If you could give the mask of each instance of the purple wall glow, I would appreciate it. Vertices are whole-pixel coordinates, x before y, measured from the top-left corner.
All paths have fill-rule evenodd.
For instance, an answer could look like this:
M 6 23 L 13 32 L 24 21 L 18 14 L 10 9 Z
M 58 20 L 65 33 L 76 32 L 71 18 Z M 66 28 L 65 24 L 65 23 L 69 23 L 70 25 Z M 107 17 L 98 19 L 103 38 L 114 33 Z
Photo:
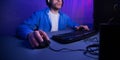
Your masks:
M 9 35 L 15 35 L 16 28 L 17 28 L 19 24 L 23 22 L 24 20 L 30 16 L 31 16 L 34 11 L 43 9 L 47 7 L 45 1 L 46 0 L 8 0 L 4 1 L 4 0 L 2 1 L 0 0 L 0 34 L 1 36 L 6 35 L 4 36 Z M 74 20 L 79 23 L 82 24 L 93 24 L 93 0 L 64 0 L 64 5 L 61 10 L 69 16 Z

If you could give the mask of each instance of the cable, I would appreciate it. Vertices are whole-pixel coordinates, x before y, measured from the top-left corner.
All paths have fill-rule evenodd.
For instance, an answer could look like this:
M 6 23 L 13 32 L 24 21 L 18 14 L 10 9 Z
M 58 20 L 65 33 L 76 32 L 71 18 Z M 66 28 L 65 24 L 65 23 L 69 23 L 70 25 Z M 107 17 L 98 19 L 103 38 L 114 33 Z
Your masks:
M 88 57 L 96 59 L 98 59 L 99 53 L 99 42 L 98 44 L 99 41 L 97 37 L 95 37 L 88 40 L 86 40 L 84 41 L 96 42 L 85 47 L 87 48 L 84 49 L 71 49 L 67 48 L 55 49 L 50 46 L 48 48 L 53 51 L 56 52 L 68 52 L 79 51 L 83 51 L 83 54 Z
M 99 44 L 95 44 L 97 43 L 90 45 L 86 47 L 86 52 L 85 50 L 84 55 L 91 58 L 98 59 L 99 53 Z
M 55 49 L 51 48 L 53 47 L 49 47 L 50 50 L 57 52 L 66 51 L 67 52 L 68 51 L 72 52 L 70 51 L 85 51 L 85 49 L 75 49 L 75 50 L 67 48 L 57 49 L 59 50 Z
M 99 44 L 93 44 L 86 47 L 86 51 L 87 49 L 86 54 L 87 52 L 93 55 L 99 55 L 99 51 L 98 53 L 99 49 Z
M 64 52 L 68 52 L 79 51 L 83 51 L 83 54 L 86 56 L 96 59 L 99 59 L 95 57 L 92 56 L 98 56 L 99 54 L 98 50 L 99 52 L 99 44 L 95 43 L 96 44 L 89 45 L 85 48 L 87 49 L 74 49 L 64 48 L 60 49 L 56 50 L 58 49 L 53 49 L 53 48 L 49 46 L 48 48 L 53 51 L 58 52 L 62 52 L 60 51 Z M 90 55 L 91 56 L 88 55 L 89 53 Z

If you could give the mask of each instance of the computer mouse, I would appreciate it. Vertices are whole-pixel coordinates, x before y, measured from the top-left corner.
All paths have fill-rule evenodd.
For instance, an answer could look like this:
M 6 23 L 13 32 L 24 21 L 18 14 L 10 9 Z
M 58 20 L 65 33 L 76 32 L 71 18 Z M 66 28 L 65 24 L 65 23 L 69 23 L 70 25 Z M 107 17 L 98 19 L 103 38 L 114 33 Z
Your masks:
M 41 44 L 40 42 L 38 47 L 36 47 L 37 49 L 44 48 L 48 47 L 50 45 L 50 41 L 48 40 L 44 40 Z

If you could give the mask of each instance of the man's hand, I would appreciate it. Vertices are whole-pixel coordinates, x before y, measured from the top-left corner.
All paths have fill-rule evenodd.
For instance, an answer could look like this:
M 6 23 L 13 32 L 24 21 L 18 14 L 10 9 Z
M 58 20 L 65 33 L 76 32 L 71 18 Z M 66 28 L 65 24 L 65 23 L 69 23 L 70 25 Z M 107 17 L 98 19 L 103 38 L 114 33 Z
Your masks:
M 33 48 L 38 47 L 40 44 L 41 43 L 45 40 L 48 40 L 49 42 L 49 38 L 45 32 L 41 30 L 38 30 L 33 32 L 29 34 L 28 35 L 28 39 L 30 43 Z
M 76 26 L 77 31 L 78 30 L 82 28 L 88 31 L 89 31 L 89 29 L 87 25 L 79 25 L 81 26 Z

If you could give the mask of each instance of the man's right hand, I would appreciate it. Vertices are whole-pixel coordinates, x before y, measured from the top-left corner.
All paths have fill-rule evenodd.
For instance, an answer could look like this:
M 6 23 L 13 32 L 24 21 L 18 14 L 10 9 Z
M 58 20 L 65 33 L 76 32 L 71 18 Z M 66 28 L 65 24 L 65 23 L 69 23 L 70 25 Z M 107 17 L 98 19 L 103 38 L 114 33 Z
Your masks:
M 48 40 L 49 42 L 49 38 L 45 32 L 41 30 L 37 30 L 37 31 L 32 32 L 28 34 L 28 39 L 30 43 L 33 48 L 38 47 L 40 44 L 41 43 L 45 40 Z

